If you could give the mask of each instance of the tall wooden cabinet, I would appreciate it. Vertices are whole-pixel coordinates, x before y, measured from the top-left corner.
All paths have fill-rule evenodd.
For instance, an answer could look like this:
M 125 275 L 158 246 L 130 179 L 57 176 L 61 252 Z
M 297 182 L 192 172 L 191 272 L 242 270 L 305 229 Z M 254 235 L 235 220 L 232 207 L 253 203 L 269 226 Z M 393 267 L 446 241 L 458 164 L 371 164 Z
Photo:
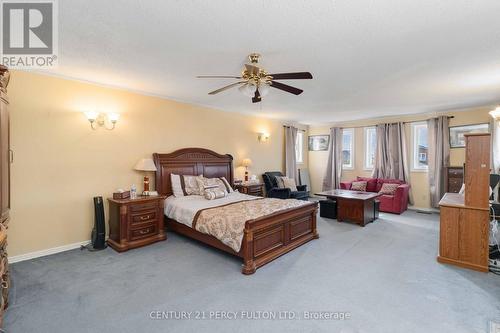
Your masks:
M 9 72 L 6 67 L 0 65 L 0 210 L 0 291 L 0 328 L 3 323 L 3 315 L 8 303 L 8 293 L 10 281 L 7 254 L 6 250 L 7 242 L 7 230 L 10 217 L 9 215 L 10 207 L 10 172 L 11 154 L 9 138 L 9 117 L 7 93 L 7 87 L 9 80 Z
M 452 264 L 462 267 L 487 272 L 489 251 L 488 245 L 489 237 L 489 185 L 490 163 L 490 134 L 467 134 L 466 139 L 466 159 L 464 171 L 465 194 L 451 193 L 446 193 L 440 202 L 440 238 L 439 253 L 437 260 L 442 263 Z

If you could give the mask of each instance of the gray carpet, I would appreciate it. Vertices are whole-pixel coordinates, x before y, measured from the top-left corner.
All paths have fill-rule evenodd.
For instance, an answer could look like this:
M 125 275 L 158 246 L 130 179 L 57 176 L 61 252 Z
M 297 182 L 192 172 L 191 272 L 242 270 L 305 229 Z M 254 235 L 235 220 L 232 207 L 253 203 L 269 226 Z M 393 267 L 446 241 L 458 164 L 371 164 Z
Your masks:
M 12 265 L 13 286 L 10 305 L 5 318 L 6 332 L 271 332 L 426 332 L 452 332 L 456 333 L 487 332 L 489 320 L 500 322 L 500 277 L 439 264 L 435 260 L 438 243 L 438 216 L 408 212 L 401 216 L 382 214 L 380 219 L 364 228 L 351 224 L 322 219 L 318 221 L 320 239 L 311 242 L 261 268 L 252 277 L 240 274 L 240 263 L 237 259 L 189 239 L 173 234 L 164 242 L 119 254 L 110 249 L 95 253 L 75 250 Z M 150 319 L 151 311 L 163 311 L 165 315 L 172 311 L 203 311 L 208 318 L 211 311 L 238 311 L 237 316 L 257 314 L 277 314 L 270 311 L 291 311 L 299 320 L 239 320 Z M 303 311 L 348 312 L 352 318 L 345 320 L 305 320 Z

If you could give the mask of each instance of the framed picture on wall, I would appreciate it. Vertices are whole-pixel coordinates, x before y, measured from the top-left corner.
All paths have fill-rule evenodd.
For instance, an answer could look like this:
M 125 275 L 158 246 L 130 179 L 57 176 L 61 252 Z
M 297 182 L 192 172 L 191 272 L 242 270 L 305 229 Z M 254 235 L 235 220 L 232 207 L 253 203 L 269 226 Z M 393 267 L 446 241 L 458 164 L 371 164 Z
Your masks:
M 465 134 L 474 133 L 489 133 L 489 123 L 483 123 L 481 124 L 475 124 L 471 125 L 459 126 L 450 127 L 449 130 L 450 144 L 450 148 L 465 148 Z
M 311 151 L 326 151 L 328 150 L 330 135 L 313 135 L 308 137 L 308 150 Z

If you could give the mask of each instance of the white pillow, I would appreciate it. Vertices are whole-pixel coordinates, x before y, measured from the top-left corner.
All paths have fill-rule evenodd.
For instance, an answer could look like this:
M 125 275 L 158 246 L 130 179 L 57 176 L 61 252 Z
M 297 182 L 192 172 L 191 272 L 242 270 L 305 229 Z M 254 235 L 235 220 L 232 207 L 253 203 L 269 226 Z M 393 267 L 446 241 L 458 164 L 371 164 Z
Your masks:
M 183 197 L 184 195 L 184 189 L 183 191 L 180 175 L 171 174 L 171 183 L 173 194 L 176 197 Z
M 285 176 L 282 177 L 278 176 L 277 178 L 276 176 L 278 187 L 281 188 L 290 188 L 291 191 L 297 191 L 295 180 Z
M 213 200 L 225 197 L 227 192 L 218 188 L 209 188 L 204 191 L 204 195 L 205 199 L 209 200 Z
M 230 193 L 234 192 L 234 190 L 225 177 L 222 177 L 220 178 L 226 187 L 228 193 Z
M 210 178 L 200 177 L 196 179 L 199 187 L 200 194 L 203 195 L 204 190 L 208 188 L 213 188 L 215 187 L 227 193 L 228 192 L 227 187 L 221 178 Z

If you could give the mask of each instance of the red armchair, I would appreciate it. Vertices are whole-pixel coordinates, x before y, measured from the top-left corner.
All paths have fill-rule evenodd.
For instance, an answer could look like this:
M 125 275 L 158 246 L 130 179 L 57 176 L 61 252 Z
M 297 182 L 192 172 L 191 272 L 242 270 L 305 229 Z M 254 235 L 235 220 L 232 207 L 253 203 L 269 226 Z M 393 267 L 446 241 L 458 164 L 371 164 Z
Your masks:
M 397 188 L 394 195 L 381 195 L 378 199 L 380 202 L 380 211 L 385 212 L 400 214 L 407 210 L 408 206 L 408 201 L 409 195 L 410 185 L 403 182 L 403 181 L 395 179 L 379 179 L 373 178 L 357 177 L 357 181 L 367 181 L 367 192 L 379 192 L 381 188 L 383 183 L 395 183 L 400 184 Z M 340 182 L 340 188 L 342 189 L 351 190 L 352 181 L 349 182 Z

